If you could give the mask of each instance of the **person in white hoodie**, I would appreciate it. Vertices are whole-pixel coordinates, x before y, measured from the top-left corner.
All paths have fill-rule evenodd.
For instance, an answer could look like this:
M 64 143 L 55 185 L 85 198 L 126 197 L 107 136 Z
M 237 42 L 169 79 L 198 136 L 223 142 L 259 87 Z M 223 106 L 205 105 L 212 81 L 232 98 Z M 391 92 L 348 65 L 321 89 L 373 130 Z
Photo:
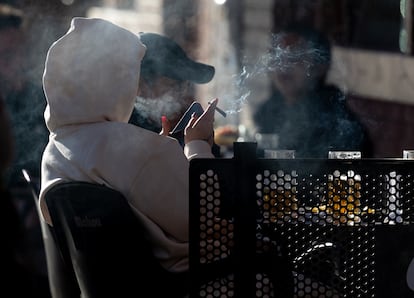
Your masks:
M 214 110 L 218 99 L 213 100 L 200 117 L 193 116 L 185 130 L 185 146 L 183 150 L 177 140 L 168 136 L 168 127 L 163 126 L 163 135 L 128 123 L 139 88 L 140 70 L 141 61 L 147 49 L 141 42 L 139 36 L 106 20 L 76 17 L 72 19 L 70 28 L 65 35 L 52 44 L 47 54 L 43 78 L 43 86 L 47 101 L 44 117 L 50 133 L 49 140 L 42 157 L 40 204 L 43 217 L 48 224 L 52 225 L 44 198 L 45 193 L 55 184 L 66 181 L 83 181 L 103 184 L 120 192 L 126 197 L 135 213 L 144 224 L 153 247 L 153 253 L 163 267 L 172 272 L 183 272 L 188 270 L 189 212 L 189 160 L 193 158 L 213 158 L 211 151 L 213 140 Z

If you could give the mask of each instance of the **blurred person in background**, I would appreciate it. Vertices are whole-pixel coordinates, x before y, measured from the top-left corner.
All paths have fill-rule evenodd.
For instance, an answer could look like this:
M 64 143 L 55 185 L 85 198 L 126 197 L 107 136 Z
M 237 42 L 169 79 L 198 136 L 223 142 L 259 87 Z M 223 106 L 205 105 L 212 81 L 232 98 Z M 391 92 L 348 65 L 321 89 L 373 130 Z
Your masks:
M 12 162 L 5 175 L 5 181 L 10 187 L 11 191 L 22 186 L 21 169 L 26 168 L 37 180 L 40 176 L 40 164 L 42 152 L 47 142 L 48 136 L 47 130 L 43 120 L 43 113 L 46 103 L 41 85 L 31 81 L 27 75 L 29 66 L 27 59 L 28 55 L 26 45 L 26 35 L 25 18 L 22 10 L 16 8 L 5 4 L 0 4 L 0 91 L 10 115 L 10 119 L 13 130 L 12 131 L 15 143 L 15 153 Z
M 331 45 L 326 36 L 317 30 L 299 25 L 293 25 L 272 36 L 271 46 L 264 60 L 265 66 L 271 81 L 271 96 L 256 109 L 253 115 L 256 131 L 260 134 L 274 134 L 277 138 L 277 149 L 295 150 L 295 156 L 299 158 L 328 158 L 328 151 L 361 151 L 363 157 L 370 157 L 372 153 L 371 142 L 365 128 L 353 113 L 347 108 L 345 94 L 337 87 L 326 83 L 326 79 L 331 63 Z
M 139 36 L 106 20 L 76 17 L 72 19 L 70 28 L 66 34 L 51 45 L 46 58 L 43 82 L 47 103 L 45 111 L 45 121 L 50 133 L 49 142 L 43 153 L 41 183 L 40 206 L 44 220 L 53 226 L 44 197 L 45 193 L 55 184 L 67 181 L 81 181 L 103 184 L 122 193 L 130 203 L 133 211 L 144 226 L 155 257 L 163 267 L 172 272 L 184 272 L 188 271 L 189 237 L 188 233 L 189 215 L 189 161 L 194 158 L 213 158 L 211 151 L 214 138 L 214 115 L 217 98 L 208 106 L 200 117 L 193 116 L 185 129 L 184 142 L 184 151 L 176 139 L 169 137 L 170 126 L 167 116 L 161 123 L 161 132 L 155 132 L 143 127 L 129 123 L 137 95 L 144 84 L 140 78 L 141 61 L 146 54 L 146 48 L 141 41 Z M 164 59 L 161 55 L 157 59 Z
M 2 260 L 6 289 L 2 289 L 14 297 L 50 297 L 40 227 L 32 195 L 22 177 L 21 170 L 26 167 L 39 179 L 40 171 L 41 148 L 46 144 L 47 136 L 42 116 L 42 109 L 45 105 L 45 101 L 41 87 L 33 84 L 25 78 L 24 60 L 25 54 L 24 16 L 22 11 L 16 7 L 0 3 L 0 129 L 1 209 L 2 215 L 2 234 L 7 239 Z

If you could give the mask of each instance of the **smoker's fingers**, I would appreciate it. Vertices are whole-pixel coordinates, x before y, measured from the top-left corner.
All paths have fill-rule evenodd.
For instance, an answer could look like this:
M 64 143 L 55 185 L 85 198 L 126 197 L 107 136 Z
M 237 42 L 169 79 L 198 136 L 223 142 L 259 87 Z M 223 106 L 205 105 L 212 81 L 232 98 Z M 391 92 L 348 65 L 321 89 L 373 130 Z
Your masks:
M 191 127 L 189 128 L 193 127 L 193 126 L 196 121 L 198 117 L 197 117 L 196 113 L 192 113 L 191 117 L 187 125 L 187 127 Z
M 209 105 L 205 111 L 205 113 L 209 115 L 209 117 L 215 118 L 214 117 L 214 113 L 217 102 L 217 99 L 211 101 L 210 100 Z
M 216 106 L 215 107 L 215 111 L 216 111 L 222 115 L 223 117 L 227 117 L 225 116 L 227 115 L 225 111 L 220 108 Z M 210 105 L 212 104 L 214 100 L 210 101 L 207 103 Z M 217 101 L 218 99 L 216 98 L 215 100 Z

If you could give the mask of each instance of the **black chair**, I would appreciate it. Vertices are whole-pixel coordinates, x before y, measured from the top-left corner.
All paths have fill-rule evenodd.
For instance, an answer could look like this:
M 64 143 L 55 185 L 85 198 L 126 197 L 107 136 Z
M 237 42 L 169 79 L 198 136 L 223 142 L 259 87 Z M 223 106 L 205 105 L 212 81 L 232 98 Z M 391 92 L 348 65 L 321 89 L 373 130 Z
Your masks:
M 150 245 L 146 239 L 143 227 L 135 215 L 123 195 L 107 186 L 83 182 L 66 182 L 55 185 L 45 193 L 45 198 L 53 224 L 53 231 L 65 263 L 71 263 L 83 298 L 106 297 L 137 297 L 145 294 L 145 297 L 183 297 L 187 292 L 187 274 L 171 273 L 165 270 L 153 256 Z
M 49 285 L 52 298 L 71 298 L 80 296 L 80 290 L 72 267 L 71 262 L 65 262 L 61 253 L 58 247 L 52 231 L 52 227 L 47 224 L 42 218 L 40 212 L 38 199 L 40 190 L 39 187 L 28 170 L 22 169 L 23 176 L 28 186 L 31 191 L 39 218 L 45 253 Z

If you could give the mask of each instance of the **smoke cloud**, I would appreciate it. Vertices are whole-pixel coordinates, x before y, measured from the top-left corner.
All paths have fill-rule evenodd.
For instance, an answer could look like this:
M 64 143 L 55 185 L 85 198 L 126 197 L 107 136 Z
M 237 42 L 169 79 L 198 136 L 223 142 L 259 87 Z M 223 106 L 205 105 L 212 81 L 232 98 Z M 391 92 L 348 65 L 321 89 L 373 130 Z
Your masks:
M 255 59 L 249 59 L 245 57 L 240 73 L 232 75 L 230 90 L 225 94 L 220 96 L 221 100 L 229 104 L 226 113 L 231 114 L 239 113 L 242 110 L 243 106 L 247 104 L 252 93 L 251 84 L 254 80 L 268 80 L 267 76 L 269 72 L 278 72 L 280 73 L 287 72 L 300 63 L 305 70 L 307 75 L 311 76 L 311 71 L 315 65 L 329 65 L 331 58 L 330 46 L 328 41 L 318 36 L 310 36 L 310 40 L 303 40 L 298 38 L 291 40 L 286 40 L 286 33 L 271 34 L 270 47 L 266 52 Z
M 147 119 L 151 122 L 158 123 L 161 121 L 160 116 L 165 115 L 169 120 L 182 110 L 182 103 L 179 102 L 176 97 L 171 94 L 167 93 L 157 98 L 151 98 L 149 99 L 141 97 L 136 97 L 136 101 L 134 105 L 136 109 L 142 117 Z

